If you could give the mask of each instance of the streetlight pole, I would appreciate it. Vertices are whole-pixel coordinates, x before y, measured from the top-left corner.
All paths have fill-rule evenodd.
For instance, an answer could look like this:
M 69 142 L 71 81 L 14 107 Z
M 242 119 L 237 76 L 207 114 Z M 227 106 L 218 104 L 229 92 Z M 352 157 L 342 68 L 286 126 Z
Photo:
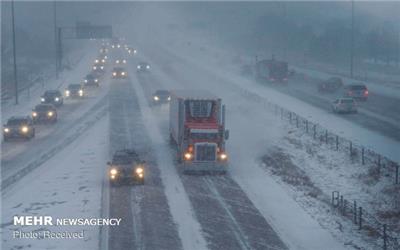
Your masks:
M 59 77 L 59 73 L 58 56 L 58 47 L 57 42 L 58 38 L 57 33 L 57 11 L 56 0 L 54 0 L 53 5 L 53 13 L 54 33 L 55 51 L 55 67 L 56 79 L 60 78 Z
M 350 61 L 350 77 L 353 78 L 354 64 L 354 0 L 352 0 L 351 13 L 352 11 L 351 22 L 351 44 Z
M 14 0 L 12 0 L 11 3 L 12 22 L 12 32 L 13 50 L 13 60 L 14 78 L 15 96 L 15 104 L 18 105 L 18 88 L 17 71 L 16 52 L 16 45 L 15 32 L 15 28 L 14 9 Z

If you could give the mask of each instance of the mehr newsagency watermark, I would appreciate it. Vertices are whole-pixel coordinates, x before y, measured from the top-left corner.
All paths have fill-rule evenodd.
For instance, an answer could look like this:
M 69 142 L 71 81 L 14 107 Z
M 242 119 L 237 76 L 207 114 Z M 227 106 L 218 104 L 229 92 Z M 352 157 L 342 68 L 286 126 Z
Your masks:
M 73 226 L 75 230 L 77 226 L 78 227 L 82 227 L 86 229 L 92 226 L 120 226 L 122 219 L 120 218 L 54 218 L 51 216 L 14 216 L 13 221 L 13 226 L 23 226 L 24 228 L 17 229 L 13 231 L 13 238 L 18 239 L 85 239 L 85 230 L 83 229 L 74 231 L 70 231 Z M 46 228 L 41 227 L 40 229 L 28 230 L 30 226 L 45 226 Z

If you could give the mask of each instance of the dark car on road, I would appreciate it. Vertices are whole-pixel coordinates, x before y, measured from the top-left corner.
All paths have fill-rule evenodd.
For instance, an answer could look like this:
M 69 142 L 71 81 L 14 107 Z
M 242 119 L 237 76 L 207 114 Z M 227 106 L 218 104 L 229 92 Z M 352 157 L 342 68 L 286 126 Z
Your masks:
M 137 66 L 137 71 L 140 72 L 146 72 L 150 70 L 150 65 L 148 63 L 144 62 L 139 62 Z
M 140 159 L 138 154 L 134 150 L 128 149 L 120 150 L 115 152 L 113 156 L 112 161 L 107 163 L 109 167 L 108 172 L 110 183 L 112 185 L 125 184 L 123 183 L 132 184 L 144 184 L 145 166 L 145 162 Z
M 57 111 L 54 105 L 50 104 L 38 104 L 40 105 L 36 105 L 34 109 L 32 111 L 32 119 L 34 123 L 38 123 L 42 122 L 47 123 L 55 123 L 57 120 Z
M 346 97 L 350 97 L 359 100 L 365 101 L 368 99 L 369 93 L 368 88 L 363 84 L 351 84 L 353 85 L 349 85 L 345 86 L 344 91 L 344 96 Z
M 41 97 L 41 103 L 52 104 L 58 107 L 62 105 L 63 103 L 63 97 L 60 91 L 58 90 L 47 90 Z
M 84 97 L 84 90 L 81 84 L 69 84 L 65 91 L 65 96 L 71 98 L 80 98 Z
M 339 77 L 332 77 L 328 79 L 319 83 L 318 87 L 318 91 L 324 93 L 331 93 L 335 92 L 339 89 L 343 87 L 343 82 L 341 78 Z
M 123 79 L 127 77 L 127 71 L 122 67 L 114 67 L 113 70 L 112 74 L 112 78 L 117 79 L 123 78 L 121 79 Z
M 153 95 L 152 102 L 153 100 L 153 104 L 160 104 L 167 103 L 171 100 L 170 93 L 168 90 L 157 90 Z
M 95 86 L 99 87 L 99 79 L 95 73 L 93 73 L 86 75 L 86 77 L 84 79 L 84 85 L 87 86 Z
M 28 116 L 15 116 L 8 119 L 7 124 L 4 125 L 3 130 L 3 137 L 4 141 L 7 141 L 12 138 L 22 138 L 28 140 L 32 139 L 35 135 L 35 130 L 32 119 Z

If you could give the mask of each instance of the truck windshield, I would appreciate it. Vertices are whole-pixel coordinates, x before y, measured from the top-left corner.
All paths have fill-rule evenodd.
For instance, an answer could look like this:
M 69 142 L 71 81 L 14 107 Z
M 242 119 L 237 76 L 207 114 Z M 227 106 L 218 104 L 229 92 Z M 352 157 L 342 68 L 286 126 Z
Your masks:
M 190 116 L 196 118 L 207 118 L 211 116 L 212 107 L 213 103 L 212 101 L 202 100 L 193 100 L 195 101 L 190 101 L 189 104 Z
M 194 139 L 199 139 L 210 140 L 214 140 L 218 139 L 218 134 L 216 133 L 191 133 L 191 138 Z

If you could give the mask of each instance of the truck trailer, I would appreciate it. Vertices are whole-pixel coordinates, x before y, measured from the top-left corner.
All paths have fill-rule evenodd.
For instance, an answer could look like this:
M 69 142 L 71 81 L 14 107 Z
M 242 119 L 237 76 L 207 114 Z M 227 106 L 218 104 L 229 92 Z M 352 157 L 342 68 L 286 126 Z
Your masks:
M 278 61 L 273 58 L 274 59 L 266 60 L 262 60 L 257 62 L 256 65 L 256 79 L 262 82 L 268 82 L 275 83 L 273 82 L 283 83 L 287 83 L 288 79 L 288 62 Z
M 225 106 L 221 104 L 221 99 L 206 91 L 200 90 L 176 90 L 171 92 L 170 109 L 170 124 L 169 128 L 171 144 L 176 148 L 176 154 L 178 163 L 184 173 L 197 172 L 225 173 L 228 165 L 228 157 L 225 146 L 225 142 L 229 136 L 229 131 L 225 129 Z

